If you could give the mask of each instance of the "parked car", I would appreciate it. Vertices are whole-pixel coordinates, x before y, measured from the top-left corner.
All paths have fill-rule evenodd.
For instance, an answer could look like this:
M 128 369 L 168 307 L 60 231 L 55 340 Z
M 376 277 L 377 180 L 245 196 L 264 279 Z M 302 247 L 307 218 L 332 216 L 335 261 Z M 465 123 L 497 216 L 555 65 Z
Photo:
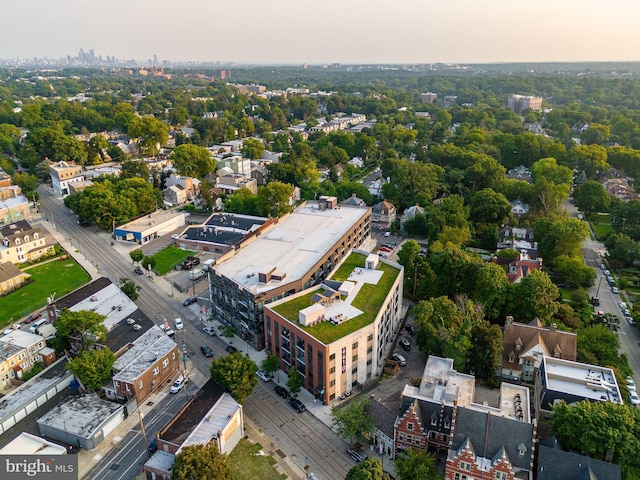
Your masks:
M 157 439 L 154 439 L 150 442 L 149 447 L 149 452 L 152 454 L 156 452 L 158 448 L 157 441 Z
M 391 253 L 392 251 L 392 249 L 387 247 L 381 246 L 380 248 L 379 246 L 379 251 L 381 251 L 387 253 Z
M 394 353 L 392 356 L 392 358 L 396 361 L 397 361 L 400 366 L 406 366 L 407 362 L 407 361 L 404 356 L 400 355 L 402 354 Z
M 627 388 L 631 391 L 636 391 L 636 385 L 632 377 L 631 376 L 627 376 L 626 378 L 626 382 Z
M 618 294 L 619 292 L 617 287 L 613 286 L 611 288 L 611 292 L 614 294 Z
M 631 313 L 628 309 L 624 309 L 623 311 L 623 315 L 626 317 L 631 317 Z
M 137 331 L 143 328 L 142 327 L 140 324 L 134 323 L 136 324 L 133 324 L 132 329 L 135 331 Z
M 618 304 L 620 309 L 623 310 L 627 309 L 627 304 L 624 302 L 620 301 Z
M 31 323 L 31 322 L 36 320 L 41 317 L 41 313 L 35 313 L 30 315 L 25 319 L 24 323 L 27 324 Z
M 13 332 L 21 329 L 21 325 L 20 324 L 16 324 L 9 327 L 4 331 L 4 335 L 6 335 Z
M 186 298 L 183 302 L 183 306 L 185 306 L 185 307 L 197 302 L 197 297 L 193 296 Z
M 215 328 L 211 326 L 206 326 L 208 327 L 204 327 L 203 330 L 204 332 L 211 336 L 215 336 L 216 335 L 215 330 Z
M 366 460 L 367 456 L 361 451 L 357 449 L 353 449 L 349 448 L 351 449 L 347 449 L 347 453 L 355 462 L 359 463 L 365 460 Z
M 306 411 L 306 407 L 305 406 L 301 401 L 293 397 L 289 399 L 289 401 L 290 405 L 299 413 Z
M 173 239 L 177 239 L 181 236 L 178 234 L 172 234 L 171 238 Z
M 630 391 L 629 395 L 630 399 L 630 403 L 635 406 L 638 405 L 640 405 L 640 398 L 637 393 L 636 391 Z
M 188 258 L 187 256 L 187 261 L 191 263 L 194 266 L 196 266 L 200 264 L 200 260 L 198 257 L 190 256 Z
M 144 274 L 143 270 L 139 267 L 137 267 L 134 269 L 134 273 L 138 275 L 142 275 Z
M 388 258 L 388 254 L 384 252 L 378 252 L 378 255 L 382 258 L 386 258 L 384 259 Z
M 206 345 L 202 345 L 204 346 L 201 346 L 201 352 L 207 357 L 212 357 L 213 355 L 213 353 L 210 347 Z
M 283 387 L 279 385 L 276 385 L 274 389 L 275 392 L 280 396 L 285 399 L 289 397 L 289 392 Z
M 256 373 L 258 377 L 262 379 L 263 381 L 268 382 L 272 377 L 268 375 L 267 374 L 267 373 L 261 370 L 258 370 Z
M 609 270 L 605 269 L 604 271 L 604 275 L 607 276 L 611 276 L 611 274 Z
M 235 347 L 231 345 L 229 345 L 226 347 L 226 351 L 231 354 L 237 353 L 238 351 L 239 350 Z
M 410 351 L 411 350 L 411 346 L 410 342 L 406 339 L 403 339 L 399 341 L 401 348 L 402 348 L 406 351 Z
M 412 325 L 409 324 L 405 325 L 405 330 L 411 335 L 415 335 L 416 333 L 415 327 Z
M 391 233 L 392 232 L 389 231 L 385 232 L 384 237 L 390 237 Z
M 188 382 L 188 377 L 186 377 L 182 375 L 176 380 L 173 384 L 170 389 L 170 393 L 177 393 L 185 387 L 185 386 Z
M 181 318 L 176 318 L 174 321 L 175 326 L 176 330 L 181 330 L 185 327 Z
M 600 269 L 603 271 L 607 269 L 606 268 L 605 264 L 601 263 L 600 265 Z
M 126 322 L 128 325 L 132 325 L 136 323 L 135 319 L 131 318 L 128 318 L 127 317 Z

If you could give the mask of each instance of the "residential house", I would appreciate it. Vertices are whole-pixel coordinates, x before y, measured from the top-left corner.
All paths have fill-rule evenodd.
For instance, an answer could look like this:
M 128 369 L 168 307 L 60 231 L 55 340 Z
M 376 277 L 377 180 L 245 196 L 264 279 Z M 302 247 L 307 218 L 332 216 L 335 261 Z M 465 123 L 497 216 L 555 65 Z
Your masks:
M 544 356 L 535 378 L 534 393 L 534 406 L 539 429 L 542 436 L 546 434 L 553 414 L 552 407 L 563 401 L 569 404 L 585 400 L 593 402 L 602 401 L 608 401 L 619 404 L 624 404 L 613 370 L 610 368 L 575 362 L 559 358 Z
M 366 205 L 365 201 L 358 197 L 353 192 L 352 196 L 347 198 L 341 202 L 341 205 L 348 205 L 360 207 L 366 207 Z
M 165 187 L 178 186 L 186 193 L 186 201 L 193 201 L 199 192 L 201 182 L 196 178 L 177 175 L 172 175 L 167 178 L 165 182 Z
M 401 222 L 403 225 L 407 221 L 414 218 L 417 214 L 421 214 L 424 215 L 425 213 L 425 209 L 416 204 L 416 205 L 413 206 L 406 209 L 405 210 L 402 217 Z
M 365 412 L 374 420 L 375 426 L 374 430 L 371 435 L 372 440 L 376 450 L 379 454 L 383 454 L 391 458 L 395 457 L 394 427 L 397 414 L 384 403 L 379 400 L 373 394 L 365 408 Z
M 69 184 L 75 182 L 86 180 L 82 172 L 82 168 L 80 165 L 76 165 L 74 161 L 61 161 L 49 166 L 49 171 L 51 178 L 53 188 L 55 195 L 62 196 L 70 195 Z
M 391 203 L 384 200 L 372 206 L 372 222 L 382 227 L 387 228 L 396 220 L 396 210 L 395 206 Z
M 254 195 L 257 194 L 257 187 L 258 187 L 256 179 L 250 177 L 245 174 L 239 174 L 234 173 L 225 175 L 216 178 L 216 187 L 220 189 L 224 194 L 231 195 L 241 188 L 249 189 Z
M 639 198 L 632 186 L 630 184 L 628 178 L 611 178 L 603 181 L 602 184 L 603 188 L 611 195 L 623 201 L 626 201 Z
M 183 448 L 189 446 L 214 444 L 222 454 L 229 454 L 244 436 L 244 420 L 242 407 L 213 380 L 209 380 L 157 434 L 157 440 L 158 449 L 146 463 L 143 470 L 148 480 L 169 480 L 171 476 L 171 471 L 176 455 L 180 453 Z
M 29 206 L 29 200 L 24 194 L 23 196 L 20 186 L 6 185 L 4 186 L 0 186 L 0 225 L 13 223 L 13 222 L 27 218 L 32 214 Z
M 108 398 L 123 400 L 136 399 L 138 406 L 153 392 L 165 386 L 166 382 L 176 375 L 179 369 L 179 363 L 180 357 L 176 343 L 159 327 L 154 325 L 131 344 L 128 349 L 117 358 L 113 368 L 112 384 L 102 387 Z
M 531 259 L 525 254 L 518 252 L 516 257 L 508 257 L 492 256 L 490 261 L 506 268 L 506 274 L 509 282 L 513 284 L 518 283 L 532 271 L 541 269 L 543 260 L 540 256 L 534 260 Z
M 508 316 L 504 327 L 502 359 L 499 375 L 510 380 L 521 380 L 529 383 L 533 383 L 535 376 L 544 356 L 559 358 L 571 361 L 575 361 L 577 357 L 577 337 L 575 333 L 558 330 L 555 324 L 548 327 L 543 325 L 537 318 L 526 324 L 514 322 L 513 317 Z
M 511 204 L 512 208 L 511 212 L 514 217 L 518 219 L 529 212 L 530 210 L 529 204 L 525 203 L 519 198 L 516 199 L 509 202 Z
M 21 220 L 11 224 L 0 227 L 0 262 L 10 262 L 16 264 L 37 260 L 39 258 L 54 253 L 54 247 L 55 243 L 47 236 L 45 231 L 36 227 L 32 227 L 26 220 Z
M 516 167 L 509 170 L 506 174 L 506 178 L 520 181 L 524 181 L 530 184 L 534 183 L 533 182 L 532 176 L 529 169 L 523 165 L 520 165 Z
M 29 276 L 19 269 L 11 262 L 4 262 L 0 264 L 0 293 L 5 294 L 17 289 L 24 285 L 25 279 Z
M 182 205 L 187 202 L 187 192 L 182 186 L 178 185 L 173 185 L 168 187 L 163 190 L 163 197 L 164 201 L 170 204 L 170 206 L 175 206 Z
M 46 348 L 46 343 L 44 337 L 25 331 L 19 330 L 15 330 L 1 337 L 0 338 L 0 359 L 3 363 L 0 367 L 0 373 L 5 388 L 10 385 L 12 379 L 23 379 L 24 374 L 28 372 L 33 368 L 35 364 L 40 364 L 42 360 L 40 353 L 42 349 Z

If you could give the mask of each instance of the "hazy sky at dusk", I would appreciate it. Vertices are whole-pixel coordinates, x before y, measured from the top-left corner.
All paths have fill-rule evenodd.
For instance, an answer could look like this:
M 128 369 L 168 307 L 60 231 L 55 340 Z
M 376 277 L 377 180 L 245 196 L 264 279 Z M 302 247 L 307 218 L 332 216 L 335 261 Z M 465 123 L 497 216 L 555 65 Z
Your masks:
M 0 58 L 76 56 L 80 48 L 124 59 L 146 60 L 157 54 L 159 59 L 265 63 L 413 63 L 454 62 L 467 63 L 547 61 L 609 61 L 640 60 L 640 29 L 636 26 L 640 15 L 640 2 L 636 0 L 540 0 L 533 2 L 506 0 L 453 0 L 438 2 L 423 0 L 184 0 L 112 0 L 103 2 L 88 0 L 21 0 L 2 3 L 3 19 L 0 29 Z

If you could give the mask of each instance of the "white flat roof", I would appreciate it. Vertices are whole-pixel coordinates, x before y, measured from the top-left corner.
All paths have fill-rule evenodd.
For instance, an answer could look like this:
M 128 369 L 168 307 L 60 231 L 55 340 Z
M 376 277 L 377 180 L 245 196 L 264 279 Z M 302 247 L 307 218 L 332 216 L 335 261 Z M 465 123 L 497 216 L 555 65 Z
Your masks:
M 138 309 L 137 305 L 128 297 L 114 284 L 109 284 L 108 286 L 72 306 L 69 310 L 76 312 L 83 310 L 88 310 L 93 311 L 106 317 L 103 323 L 108 331 L 114 328 L 119 322 L 128 317 Z
M 45 339 L 42 336 L 25 331 L 19 330 L 15 330 L 1 337 L 0 336 L 0 341 L 5 343 L 12 344 L 18 347 L 25 348 Z
M 215 272 L 232 280 L 239 285 L 255 294 L 263 293 L 301 278 L 356 224 L 367 214 L 368 208 L 347 206 L 341 205 L 335 209 L 320 210 L 318 202 L 309 202 L 291 214 L 243 248 L 235 255 L 217 264 L 214 268 Z M 268 285 L 259 283 L 258 274 L 267 272 L 275 267 L 276 274 L 287 274 L 283 281 L 271 280 Z
M 0 455 L 56 455 L 67 454 L 66 448 L 62 446 L 46 440 L 35 435 L 30 434 L 26 432 L 22 432 L 4 447 L 0 451 Z
M 209 443 L 212 438 L 217 438 L 218 432 L 223 431 L 225 427 L 229 424 L 230 419 L 241 407 L 228 393 L 223 394 L 189 435 L 182 444 L 177 454 L 180 453 L 181 449 L 187 446 L 194 445 L 205 445 Z
M 160 210 L 147 215 L 120 226 L 116 226 L 116 230 L 122 230 L 136 232 L 143 232 L 149 229 L 153 226 L 160 226 L 166 222 L 170 221 L 179 216 L 185 216 L 184 213 L 168 210 L 166 211 Z M 149 225 L 149 222 L 154 222 L 154 225 Z
M 450 405 L 455 401 L 460 405 L 467 405 L 473 402 L 475 387 L 475 379 L 473 376 L 457 372 L 453 367 L 454 362 L 453 359 L 439 357 L 432 355 L 429 356 L 424 370 L 421 384 L 419 388 L 419 395 L 424 398 L 440 403 L 444 402 Z
M 609 368 L 586 364 L 544 356 L 543 361 L 545 365 L 545 379 L 548 390 L 556 391 L 578 396 L 588 399 L 603 401 L 607 400 L 616 403 L 623 403 L 613 370 Z

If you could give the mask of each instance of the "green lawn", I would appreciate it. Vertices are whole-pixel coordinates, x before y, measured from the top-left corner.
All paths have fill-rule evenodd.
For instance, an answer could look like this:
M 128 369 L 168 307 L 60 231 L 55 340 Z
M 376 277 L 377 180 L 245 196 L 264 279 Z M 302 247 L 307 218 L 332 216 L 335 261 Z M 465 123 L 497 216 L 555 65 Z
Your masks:
M 87 283 L 90 279 L 90 275 L 71 258 L 63 261 L 53 261 L 29 268 L 27 272 L 32 276 L 33 282 L 7 295 L 0 298 L 0 326 L 3 327 L 11 322 L 11 318 L 15 321 L 46 305 L 47 298 L 55 293 L 55 297 L 59 298 Z
M 196 253 L 197 252 L 177 248 L 172 246 L 168 246 L 156 253 L 153 257 L 156 261 L 154 272 L 159 275 L 164 275 L 175 268 L 176 265 L 183 262 L 187 257 Z
M 589 216 L 589 220 L 598 240 L 603 239 L 607 234 L 616 232 L 611 225 L 611 218 L 610 214 L 606 213 L 595 213 Z
M 261 455 L 262 446 L 258 443 L 252 443 L 243 438 L 228 456 L 228 463 L 232 470 L 234 480 L 253 480 L 257 479 L 264 480 L 284 480 L 288 477 L 284 474 L 280 474 L 275 470 L 273 466 L 276 462 L 271 456 Z
M 327 321 L 321 322 L 312 327 L 304 327 L 298 323 L 298 311 L 311 305 L 311 298 L 320 288 L 316 288 L 311 292 L 273 307 L 274 311 L 298 326 L 325 344 L 331 343 L 373 322 L 400 271 L 393 267 L 380 262 L 379 269 L 384 272 L 377 285 L 366 284 L 362 286 L 359 293 L 351 304 L 364 312 L 360 315 L 338 325 L 334 325 Z M 337 281 L 346 281 L 353 270 L 364 265 L 365 256 L 360 254 L 352 253 L 330 278 Z

